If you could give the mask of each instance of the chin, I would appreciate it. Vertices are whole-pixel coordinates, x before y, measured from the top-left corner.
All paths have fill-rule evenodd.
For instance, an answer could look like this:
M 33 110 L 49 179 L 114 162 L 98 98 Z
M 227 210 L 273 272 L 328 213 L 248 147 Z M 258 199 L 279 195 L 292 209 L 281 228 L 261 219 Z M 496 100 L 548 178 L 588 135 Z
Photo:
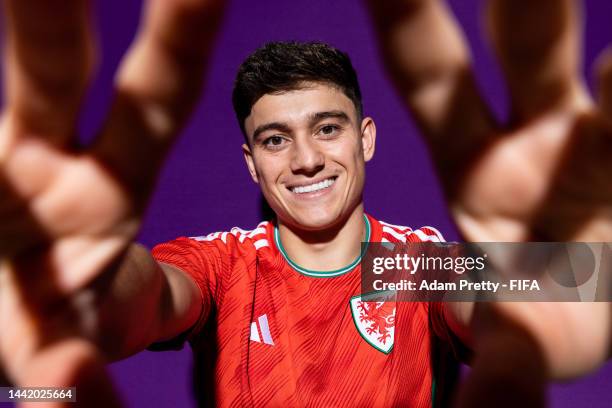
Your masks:
M 288 217 L 290 221 L 288 223 L 301 230 L 312 231 L 323 230 L 334 227 L 340 221 L 341 216 L 339 211 L 324 209 L 316 209 L 318 210 L 301 211 Z

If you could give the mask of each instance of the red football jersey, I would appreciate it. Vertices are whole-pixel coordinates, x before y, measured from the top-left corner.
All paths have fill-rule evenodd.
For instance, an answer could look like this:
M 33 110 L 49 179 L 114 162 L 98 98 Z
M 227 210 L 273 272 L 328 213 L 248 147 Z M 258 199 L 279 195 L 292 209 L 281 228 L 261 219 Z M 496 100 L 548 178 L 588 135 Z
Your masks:
M 329 272 L 308 271 L 293 263 L 285 253 L 273 223 L 263 222 L 250 232 L 238 229 L 196 238 L 181 238 L 156 246 L 152 253 L 158 261 L 176 266 L 191 276 L 197 283 L 202 293 L 202 313 L 198 323 L 187 335 L 196 356 L 196 391 L 202 404 L 229 407 L 255 406 L 312 407 L 431 407 L 434 399 L 441 401 L 440 380 L 455 380 L 457 365 L 446 365 L 449 347 L 444 347 L 453 336 L 445 324 L 440 304 L 408 302 L 367 302 L 360 298 L 360 268 L 358 260 L 345 268 Z M 366 222 L 369 242 L 439 241 L 443 238 L 434 228 L 425 227 L 415 230 L 380 222 L 367 215 Z

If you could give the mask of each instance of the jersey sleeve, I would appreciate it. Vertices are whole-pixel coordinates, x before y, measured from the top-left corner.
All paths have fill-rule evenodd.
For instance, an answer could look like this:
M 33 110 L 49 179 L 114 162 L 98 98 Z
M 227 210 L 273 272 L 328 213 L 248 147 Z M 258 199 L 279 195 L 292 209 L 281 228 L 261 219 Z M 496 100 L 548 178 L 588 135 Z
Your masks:
M 443 342 L 450 347 L 451 352 L 458 361 L 467 362 L 471 359 L 472 351 L 469 347 L 467 347 L 451 329 L 446 319 L 445 306 L 445 302 L 429 302 L 429 319 L 434 335 Z
M 471 351 L 455 334 L 450 327 L 446 319 L 445 306 L 445 302 L 429 302 L 429 319 L 434 335 L 448 346 L 456 359 L 460 361 L 467 362 L 471 356 Z M 430 226 L 424 226 L 419 229 L 421 240 L 431 242 L 446 242 L 441 232 L 435 228 Z
M 201 297 L 201 311 L 198 320 L 189 330 L 172 340 L 153 344 L 148 348 L 151 350 L 181 349 L 185 341 L 190 341 L 200 333 L 210 314 L 218 296 L 219 281 L 224 273 L 229 269 L 228 262 L 228 257 L 223 255 L 227 252 L 224 243 L 219 242 L 201 241 L 191 238 L 182 237 L 171 241 L 157 245 L 152 249 L 152 255 L 158 262 L 174 266 L 188 275 L 196 284 L 199 289 Z

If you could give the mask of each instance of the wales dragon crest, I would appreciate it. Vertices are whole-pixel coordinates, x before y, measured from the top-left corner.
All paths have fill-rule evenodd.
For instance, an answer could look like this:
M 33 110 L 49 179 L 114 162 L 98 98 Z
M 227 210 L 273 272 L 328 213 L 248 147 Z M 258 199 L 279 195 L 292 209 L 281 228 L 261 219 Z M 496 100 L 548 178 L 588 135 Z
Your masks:
M 395 297 L 384 292 L 354 296 L 350 301 L 351 310 L 354 322 L 357 329 L 361 336 L 371 345 L 378 350 L 386 354 L 390 353 L 393 347 L 394 339 L 396 308 Z

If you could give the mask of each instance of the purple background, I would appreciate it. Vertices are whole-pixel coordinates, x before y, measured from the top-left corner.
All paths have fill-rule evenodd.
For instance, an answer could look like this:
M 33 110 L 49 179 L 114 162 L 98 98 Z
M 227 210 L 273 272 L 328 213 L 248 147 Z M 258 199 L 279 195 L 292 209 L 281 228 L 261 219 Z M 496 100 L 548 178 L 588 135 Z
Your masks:
M 353 0 L 327 0 L 259 1 L 235 0 L 230 3 L 212 60 L 203 97 L 189 125 L 169 158 L 150 207 L 139 240 L 149 246 L 182 235 L 199 235 L 236 226 L 250 228 L 260 220 L 259 192 L 248 176 L 240 151 L 241 135 L 233 114 L 230 97 L 234 75 L 239 64 L 253 50 L 267 41 L 293 39 L 326 41 L 349 53 L 360 77 L 363 92 L 365 112 L 376 120 L 379 135 L 376 158 L 368 165 L 368 180 L 365 195 L 366 210 L 382 219 L 411 226 L 435 225 L 449 238 L 457 238 L 419 135 L 383 73 L 367 15 L 361 2 Z M 146 352 L 111 366 L 113 376 L 128 406 L 176 407 L 193 405 L 190 371 L 190 352 L 187 348 L 179 352 L 156 353 Z M 96 3 L 102 61 L 84 113 L 81 128 L 84 135 L 93 135 L 103 119 L 110 98 L 113 73 L 133 37 L 140 11 L 140 1 L 103 0 Z M 477 75 L 485 96 L 502 118 L 505 114 L 506 96 L 499 72 L 483 37 L 480 13 L 482 2 L 453 0 L 451 5 L 462 25 L 472 48 Z M 612 392 L 607 384 L 612 378 L 612 364 L 590 377 L 570 384 L 553 386 L 550 393 L 551 407 L 608 407 Z M 609 22 L 612 15 L 612 2 L 605 0 L 586 0 L 587 16 L 585 66 L 590 68 L 594 59 L 612 38 Z M 585 73 L 590 78 L 590 69 L 585 69 Z

